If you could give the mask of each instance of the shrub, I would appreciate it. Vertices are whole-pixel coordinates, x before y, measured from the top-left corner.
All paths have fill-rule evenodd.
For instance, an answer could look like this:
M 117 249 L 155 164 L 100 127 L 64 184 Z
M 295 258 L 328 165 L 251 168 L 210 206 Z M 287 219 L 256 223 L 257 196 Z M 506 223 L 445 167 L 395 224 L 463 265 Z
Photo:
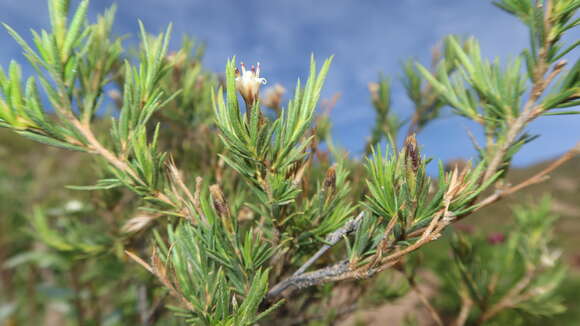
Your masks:
M 462 325 L 557 314 L 564 309 L 556 293 L 564 274 L 558 250 L 551 247 L 553 218 L 546 200 L 537 207 L 516 209 L 516 226 L 507 234 L 497 234 L 486 240 L 482 235 L 449 234 L 452 257 L 433 257 L 442 267 L 431 269 L 443 279 L 437 305 L 421 294 L 416 273 L 422 266 L 413 254 L 444 235 L 459 220 L 470 224 L 468 216 L 523 188 L 542 181 L 546 175 L 579 152 L 579 145 L 541 172 L 518 185 L 504 183 L 513 156 L 535 137 L 524 132 L 527 125 L 542 116 L 573 113 L 579 97 L 580 63 L 568 64 L 562 57 L 576 49 L 578 42 L 566 45 L 561 36 L 579 23 L 573 16 L 580 5 L 577 0 L 500 0 L 496 5 L 521 20 L 530 30 L 530 46 L 506 66 L 482 58 L 477 40 L 448 36 L 434 55 L 432 68 L 408 60 L 404 65 L 404 84 L 415 109 L 408 120 L 391 112 L 390 83 L 385 77 L 368 86 L 377 117 L 364 162 L 353 161 L 332 143 L 327 113 L 317 114 L 319 98 L 332 58 L 326 59 L 319 69 L 313 56 L 306 83 L 297 82 L 292 99 L 282 106 L 283 89 L 277 87 L 262 101 L 259 96 L 262 82 L 260 67 L 237 66 L 235 57 L 227 61 L 223 79 L 201 67 L 203 48 L 186 38 L 180 51 L 168 53 L 170 28 L 159 36 L 148 35 L 140 22 L 140 46 L 135 57 L 125 50 L 121 38 L 111 35 L 114 7 L 90 24 L 85 17 L 89 1 L 83 0 L 69 18 L 69 1 L 49 0 L 51 31 L 33 31 L 34 45 L 29 45 L 14 29 L 4 26 L 22 48 L 36 75 L 24 80 L 18 62 L 0 71 L 0 125 L 35 141 L 85 154 L 67 156 L 81 172 L 67 179 L 72 189 L 92 191 L 80 200 L 43 201 L 30 211 L 25 207 L 35 200 L 22 195 L 13 197 L 5 230 L 15 230 L 17 236 L 5 237 L 3 286 L 7 301 L 0 314 L 5 320 L 48 324 L 55 315 L 80 324 L 155 324 L 230 325 L 330 323 L 372 301 L 382 302 L 407 291 L 401 287 L 390 295 L 377 295 L 381 272 L 402 274 L 401 282 L 418 293 L 436 323 Z M 472 162 L 446 170 L 440 162 L 437 177 L 425 172 L 432 159 L 423 156 L 414 135 L 440 116 L 443 107 L 480 125 L 486 141 Z M 33 173 L 34 180 L 15 179 L 15 185 L 26 189 L 57 175 Z M 404 125 L 408 130 L 400 147 L 398 138 Z M 31 232 L 22 233 L 24 214 Z M 52 192 L 55 185 L 45 184 L 43 191 Z M 25 283 L 33 283 L 33 289 L 25 290 Z M 273 110 L 262 109 L 264 102 Z

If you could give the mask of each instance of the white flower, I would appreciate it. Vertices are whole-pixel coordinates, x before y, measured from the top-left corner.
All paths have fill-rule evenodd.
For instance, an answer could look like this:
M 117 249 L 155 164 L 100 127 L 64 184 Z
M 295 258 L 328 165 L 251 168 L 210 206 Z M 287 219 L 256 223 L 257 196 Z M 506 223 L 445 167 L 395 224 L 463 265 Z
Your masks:
M 258 97 L 259 89 L 261 85 L 267 82 L 265 78 L 260 78 L 260 65 L 258 62 L 256 66 L 252 66 L 250 70 L 246 70 L 245 65 L 241 62 L 241 72 L 236 68 L 236 78 L 235 80 L 237 89 L 240 93 L 248 106 L 252 106 Z

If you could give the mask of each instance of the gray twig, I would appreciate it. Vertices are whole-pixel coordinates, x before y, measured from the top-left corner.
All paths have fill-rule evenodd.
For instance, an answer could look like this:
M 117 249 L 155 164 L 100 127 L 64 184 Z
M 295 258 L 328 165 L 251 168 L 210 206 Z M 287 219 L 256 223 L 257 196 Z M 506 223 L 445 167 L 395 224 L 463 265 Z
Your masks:
M 313 263 L 331 248 L 338 242 L 342 239 L 342 237 L 352 232 L 357 229 L 361 222 L 365 212 L 361 212 L 355 217 L 346 222 L 344 226 L 333 232 L 328 235 L 325 239 L 326 244 L 321 247 L 317 252 L 300 267 L 292 276 L 297 276 L 304 273 Z
M 338 276 L 349 271 L 349 264 L 348 260 L 344 260 L 336 264 L 311 272 L 289 277 L 277 284 L 268 292 L 267 297 L 269 299 L 277 297 L 285 290 L 292 286 L 299 289 L 323 283 L 328 279 Z
M 298 288 L 302 288 L 322 283 L 328 279 L 349 271 L 348 260 L 344 260 L 338 263 L 309 273 L 304 273 L 308 268 L 346 235 L 356 230 L 359 226 L 364 216 L 364 212 L 360 212 L 357 216 L 352 218 L 344 224 L 344 226 L 329 234 L 325 239 L 326 244 L 324 245 L 310 258 L 290 277 L 273 286 L 271 290 L 267 293 L 267 298 L 273 298 L 278 296 L 285 290 L 291 286 Z

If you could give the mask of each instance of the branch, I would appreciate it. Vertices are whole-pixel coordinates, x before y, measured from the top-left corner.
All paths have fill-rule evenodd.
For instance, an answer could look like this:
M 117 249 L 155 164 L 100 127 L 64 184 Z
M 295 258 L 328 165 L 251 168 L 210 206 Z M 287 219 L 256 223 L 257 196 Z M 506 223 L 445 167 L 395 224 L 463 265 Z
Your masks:
M 421 102 L 415 106 L 415 110 L 411 118 L 411 121 L 408 127 L 406 138 L 414 134 L 418 134 L 426 125 L 420 126 L 421 118 L 428 118 L 430 113 L 436 110 L 436 105 L 439 98 L 438 92 L 436 92 L 431 83 L 427 82 L 425 86 L 421 90 Z M 434 76 L 437 72 L 437 66 L 442 62 L 441 51 L 443 47 L 443 43 L 440 43 L 432 49 L 431 67 L 430 71 Z M 451 73 L 455 68 L 448 72 Z M 430 122 L 426 119 L 425 123 Z
M 292 287 L 299 289 L 341 279 L 346 273 L 350 271 L 349 262 L 348 260 L 344 260 L 331 266 L 327 267 L 311 272 L 305 273 L 288 278 L 275 285 L 267 294 L 266 299 L 270 300 L 277 297 L 285 290 Z
M 430 83 L 428 83 L 421 92 L 423 97 L 424 102 L 416 106 L 409 125 L 407 132 L 406 137 L 410 136 L 413 134 L 418 134 L 422 130 L 424 126 L 420 126 L 422 115 L 426 115 L 430 113 L 435 109 L 435 105 L 439 98 Z
M 68 119 L 79 132 L 83 136 L 87 142 L 90 151 L 103 157 L 108 163 L 112 165 L 119 170 L 129 175 L 136 180 L 140 180 L 136 172 L 127 165 L 124 161 L 120 159 L 114 154 L 104 147 L 96 138 L 89 126 L 82 123 L 79 120 L 72 116 L 69 116 Z
M 501 143 L 501 147 L 497 149 L 488 166 L 481 183 L 483 183 L 490 179 L 496 173 L 504 158 L 506 153 L 516 140 L 518 136 L 527 124 L 541 114 L 543 107 L 540 105 L 536 105 L 536 102 L 541 96 L 549 84 L 563 69 L 566 63 L 565 61 L 561 61 L 556 64 L 550 74 L 545 79 L 544 76 L 548 68 L 544 56 L 540 56 L 540 61 L 534 73 L 537 77 L 535 77 L 530 96 L 527 101 L 520 115 L 510 124 L 505 140 Z
M 461 309 L 457 318 L 455 321 L 454 326 L 464 326 L 467 321 L 473 305 L 473 301 L 469 298 L 469 295 L 465 293 L 461 295 L 462 299 L 462 304 Z
M 498 302 L 485 311 L 483 313 L 478 320 L 478 325 L 490 319 L 496 315 L 500 312 L 505 309 L 513 306 L 518 303 L 518 299 L 521 292 L 527 288 L 534 279 L 536 273 L 536 269 L 528 269 L 524 277 Z
M 364 216 L 364 212 L 361 212 L 355 217 L 346 222 L 344 226 L 333 232 L 328 235 L 325 240 L 326 244 L 321 247 L 317 252 L 300 267 L 292 276 L 297 276 L 304 273 L 313 263 L 337 243 L 346 235 L 356 230 L 359 226 Z
M 270 300 L 280 295 L 287 289 L 299 289 L 329 282 L 350 279 L 362 279 L 370 277 L 398 263 L 406 255 L 418 249 L 424 245 L 438 238 L 445 227 L 469 214 L 459 217 L 448 211 L 449 204 L 454 194 L 448 193 L 451 198 L 447 198 L 445 208 L 435 214 L 428 226 L 413 233 L 420 235 L 420 239 L 408 246 L 398 249 L 396 245 L 390 246 L 391 253 L 383 257 L 381 253 L 372 264 L 367 264 L 361 267 L 354 266 L 347 258 L 335 264 L 308 273 L 304 272 L 312 265 L 344 236 L 358 225 L 355 221 L 362 215 L 348 222 L 343 228 L 336 231 L 327 238 L 328 243 L 320 249 L 302 266 L 290 277 L 273 286 L 266 296 Z M 553 79 L 560 73 L 565 65 L 564 61 L 559 62 L 554 65 L 552 70 L 546 77 L 549 67 L 546 56 L 547 50 L 545 45 L 538 57 L 538 63 L 533 73 L 533 82 L 531 93 L 520 114 L 517 118 L 508 122 L 508 130 L 506 136 L 494 144 L 495 150 L 491 156 L 486 170 L 481 180 L 482 185 L 495 175 L 501 166 L 506 154 L 516 141 L 523 130 L 528 123 L 542 114 L 544 108 L 537 102 Z M 503 192 L 495 194 L 483 200 L 476 209 L 489 205 L 504 196 L 520 190 L 528 186 L 542 181 L 546 175 L 576 155 L 580 152 L 580 143 L 571 151 L 542 171 L 528 180 Z M 462 312 L 465 316 L 460 316 L 457 321 L 460 324 L 464 323 L 472 306 L 466 304 Z M 438 324 L 442 324 L 440 320 L 434 317 Z
M 407 254 L 438 238 L 442 229 L 449 223 L 447 219 L 441 217 L 447 214 L 446 209 L 436 215 L 431 222 L 418 241 L 411 245 L 395 252 L 379 261 L 379 266 L 370 268 L 365 266 L 355 269 L 353 269 L 348 259 L 343 260 L 333 265 L 310 272 L 292 276 L 276 284 L 267 294 L 266 299 L 270 300 L 278 296 L 284 291 L 289 288 L 298 289 L 318 285 L 329 282 L 351 279 L 366 279 L 396 264 Z M 442 219 L 444 223 L 439 223 Z M 361 217 L 360 213 L 357 218 Z
M 408 275 L 405 271 L 403 273 L 409 284 L 412 290 L 416 293 L 420 300 L 423 305 L 425 306 L 433 320 L 438 326 L 442 326 L 444 325 L 443 321 L 441 317 L 437 311 L 430 302 L 423 292 L 417 285 L 414 275 Z
M 535 184 L 542 182 L 546 179 L 547 175 L 562 165 L 578 155 L 580 155 L 580 141 L 574 147 L 544 169 L 541 171 L 522 182 L 516 185 L 502 191 L 498 191 L 492 195 L 482 200 L 475 209 L 474 212 L 495 202 L 522 189 Z
M 105 159 L 109 164 L 128 175 L 136 181 L 142 184 L 147 184 L 138 175 L 136 171 L 130 167 L 124 159 L 117 156 L 102 145 L 97 139 L 89 126 L 80 122 L 76 117 L 69 115 L 66 117 L 85 139 L 87 141 L 89 150 Z M 175 204 L 166 194 L 159 192 L 151 193 L 152 196 L 170 206 L 175 206 Z
M 443 211 L 437 214 L 426 228 L 415 232 L 409 236 L 416 236 L 421 235 L 420 239 L 412 245 L 392 253 L 380 260 L 379 266 L 371 268 L 365 268 L 354 270 L 350 268 L 348 260 L 344 260 L 336 264 L 308 273 L 303 272 L 308 268 L 346 234 L 357 228 L 362 218 L 362 213 L 348 222 L 340 229 L 330 234 L 327 238 L 328 244 L 319 249 L 293 276 L 277 284 L 269 291 L 267 298 L 271 299 L 278 296 L 285 290 L 292 287 L 298 289 L 338 280 L 368 278 L 396 264 L 403 257 L 411 252 L 436 239 L 447 225 L 461 219 L 453 217 L 452 212 Z M 494 194 L 481 201 L 475 211 L 491 204 L 528 186 L 538 183 L 545 180 L 545 176 L 580 153 L 580 141 L 576 146 L 546 168 L 523 182 L 506 190 Z
M 340 228 L 328 235 L 325 240 L 328 243 L 324 245 L 296 271 L 291 277 L 284 280 L 273 286 L 266 296 L 267 300 L 279 296 L 285 290 L 292 286 L 296 288 L 301 288 L 315 285 L 323 283 L 328 279 L 344 273 L 349 270 L 347 259 L 334 265 L 308 273 L 304 273 L 308 268 L 346 235 L 356 230 L 359 226 L 364 216 L 364 212 L 360 212 L 357 216 L 350 219 Z

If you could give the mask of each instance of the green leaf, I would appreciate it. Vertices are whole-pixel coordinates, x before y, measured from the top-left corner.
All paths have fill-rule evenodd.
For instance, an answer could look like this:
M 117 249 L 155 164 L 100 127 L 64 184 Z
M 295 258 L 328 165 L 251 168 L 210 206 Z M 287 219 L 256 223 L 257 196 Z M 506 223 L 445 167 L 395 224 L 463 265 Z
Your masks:
M 70 56 L 70 52 L 73 47 L 78 40 L 82 32 L 83 25 L 85 24 L 86 16 L 88 10 L 89 0 L 83 0 L 79 5 L 74 15 L 67 32 L 64 42 L 62 46 L 62 50 L 61 54 L 63 58 L 67 58 Z

